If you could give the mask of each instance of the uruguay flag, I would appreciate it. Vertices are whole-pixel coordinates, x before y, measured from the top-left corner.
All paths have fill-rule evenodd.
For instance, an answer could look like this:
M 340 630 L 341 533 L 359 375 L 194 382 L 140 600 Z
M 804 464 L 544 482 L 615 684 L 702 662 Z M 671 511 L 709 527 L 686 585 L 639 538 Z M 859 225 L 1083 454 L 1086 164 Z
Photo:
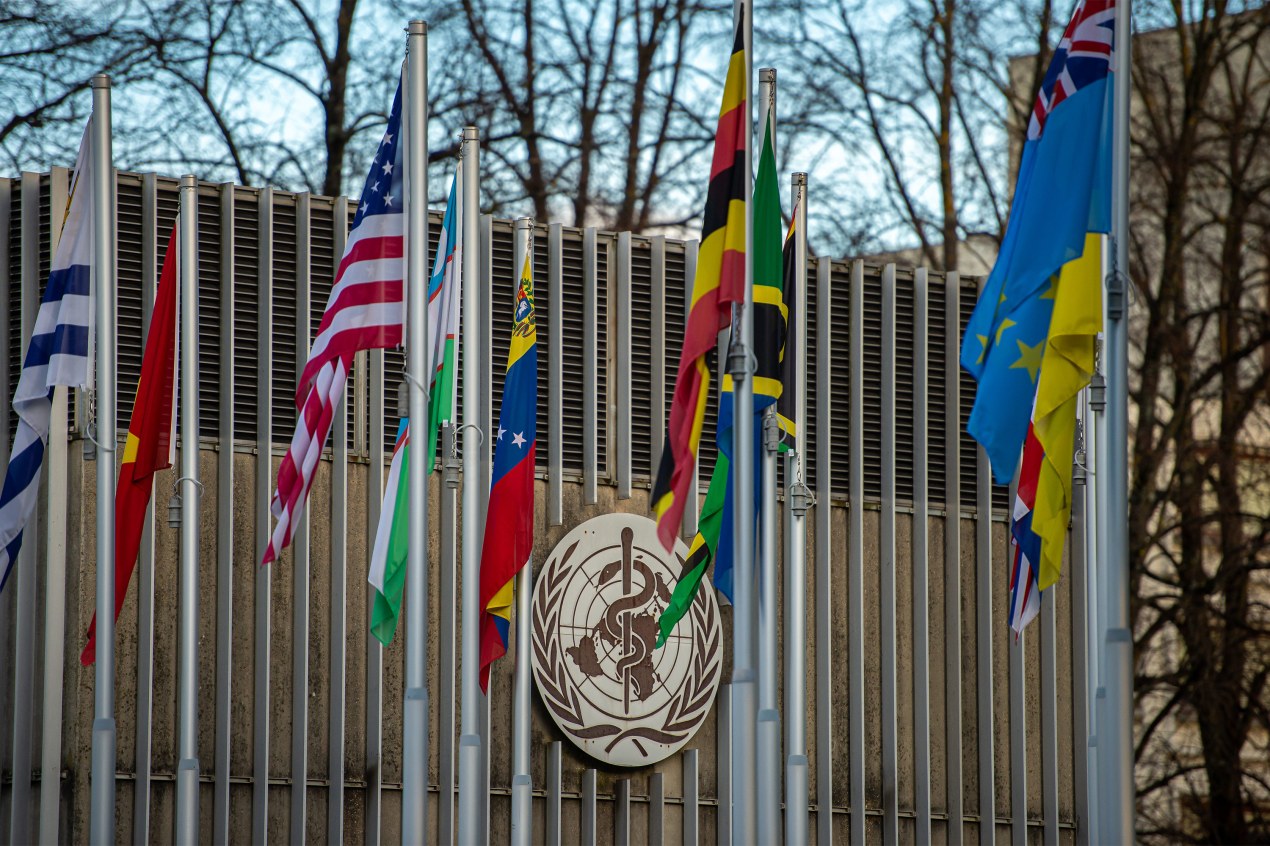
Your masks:
M 495 449 L 480 572 L 480 685 L 487 692 L 491 663 L 506 654 L 514 595 L 515 578 L 529 558 L 533 548 L 534 480 L 536 441 L 537 373 L 536 329 L 531 264 L 532 256 L 526 256 L 517 293 Z
M 960 364 L 980 382 L 967 431 L 986 448 L 998 483 L 1009 483 L 1023 445 L 1051 314 L 1058 273 L 1064 264 L 1082 256 L 1087 232 L 1107 233 L 1110 221 L 1110 192 L 1112 88 L 1109 81 L 1115 13 L 1115 0 L 1080 0 L 1058 46 L 1034 106 L 1023 151 L 1009 221 L 998 259 L 986 282 L 963 337 Z
M 55 385 L 86 387 L 89 383 L 93 304 L 91 288 L 91 261 L 93 249 L 92 182 L 89 130 L 85 130 L 71 183 L 69 206 L 26 354 L 13 403 L 19 421 L 0 497 L 0 591 L 4 587 L 16 561 L 23 539 L 23 530 L 37 504 L 42 463 L 50 427 L 52 399 Z

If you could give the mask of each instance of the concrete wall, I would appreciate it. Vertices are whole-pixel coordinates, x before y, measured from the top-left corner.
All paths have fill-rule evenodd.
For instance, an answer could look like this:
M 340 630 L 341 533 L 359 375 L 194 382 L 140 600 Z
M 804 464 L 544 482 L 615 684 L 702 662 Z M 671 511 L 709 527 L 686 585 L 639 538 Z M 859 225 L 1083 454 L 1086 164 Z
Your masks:
M 981 842 L 980 780 L 992 776 L 997 836 L 1010 838 L 1012 763 L 1014 721 L 1026 716 L 1024 763 L 1030 840 L 1040 841 L 1043 805 L 1041 713 L 1052 707 L 1058 726 L 1057 795 L 1062 842 L 1074 842 L 1071 579 L 1057 586 L 1057 700 L 1049 707 L 1040 702 L 1041 653 L 1033 628 L 1022 643 L 1026 707 L 1020 713 L 1010 707 L 1010 651 L 1020 648 L 1005 624 L 1004 523 L 992 523 L 991 565 L 995 579 L 991 597 L 977 595 L 976 520 L 961 517 L 960 583 L 951 587 L 944 577 L 946 515 L 929 518 L 931 791 L 934 841 L 947 842 L 949 824 L 960 824 L 965 842 Z M 882 839 L 880 809 L 895 795 L 903 842 L 914 839 L 912 515 L 897 513 L 898 780 L 889 786 L 882 779 L 878 531 L 883 515 L 876 504 L 864 504 L 865 701 L 848 701 L 848 509 L 833 503 L 831 547 L 833 593 L 817 596 L 812 570 L 818 538 L 808 532 L 808 730 L 813 830 L 829 823 L 840 843 L 849 840 L 850 750 L 846 731 L 849 709 L 864 708 L 866 827 L 870 841 Z M 306 841 L 322 842 L 327 836 L 330 571 L 331 463 L 324 460 L 312 495 L 310 567 L 307 575 L 297 572 L 290 550 L 271 568 L 268 827 L 270 840 L 290 840 L 292 783 L 307 778 Z M 203 497 L 200 581 L 200 732 L 202 840 L 211 840 L 215 733 L 230 736 L 231 842 L 250 841 L 252 816 L 255 608 L 254 454 L 235 453 L 231 725 L 215 726 L 217 453 L 209 448 L 202 454 Z M 61 661 L 65 675 L 61 840 L 80 843 L 87 837 L 93 674 L 77 662 L 94 597 L 93 488 L 97 463 L 83 460 L 78 440 L 70 447 L 68 501 L 67 640 Z M 155 617 L 150 841 L 172 841 L 176 761 L 177 530 L 166 526 L 166 503 L 175 471 L 165 471 L 156 484 L 160 521 L 155 530 Z M 349 842 L 363 842 L 366 804 L 366 656 L 367 464 L 349 466 L 348 570 L 344 837 Z M 597 767 L 598 839 L 611 839 L 619 780 L 630 779 L 632 843 L 648 841 L 649 781 L 654 772 L 663 776 L 665 843 L 682 841 L 682 756 L 673 756 L 654 768 L 629 771 L 601 766 L 564 741 L 562 782 L 564 842 L 573 842 L 579 833 L 583 771 Z M 136 576 L 117 627 L 118 843 L 134 841 L 133 808 L 137 793 L 137 722 L 138 580 Z M 399 838 L 404 633 L 383 653 L 383 842 Z M 509 832 L 511 659 L 496 663 L 492 679 L 490 832 L 492 842 L 505 842 Z M 647 487 L 620 501 L 613 486 L 600 485 L 598 504 L 585 507 L 580 483 L 566 482 L 564 526 L 545 526 L 546 483 L 540 479 L 535 559 L 543 562 L 561 536 L 584 519 L 613 511 L 647 513 Z M 307 577 L 310 593 L 307 681 L 308 772 L 292 772 L 294 621 L 292 598 L 295 579 Z M 962 821 L 947 821 L 950 758 L 944 737 L 947 721 L 945 647 L 960 641 Z M 716 842 L 718 709 L 686 748 L 698 749 L 701 843 Z M 979 661 L 977 634 L 986 602 L 991 602 L 993 772 L 980 772 Z M 815 748 L 816 651 L 831 650 L 834 729 L 832 751 Z M 533 777 L 536 794 L 545 796 L 547 743 L 563 739 L 535 695 Z M 439 704 L 436 656 L 438 638 L 458 635 L 438 632 L 439 568 L 431 574 L 430 673 L 434 728 Z M 832 642 L 818 643 L 811 623 L 821 602 L 834 610 Z M 945 627 L 945 596 L 951 588 L 960 593 L 961 631 Z M 814 807 L 819 778 L 833 777 L 833 810 Z M 535 841 L 544 835 L 545 805 L 535 802 Z M 430 781 L 439 781 L 438 743 L 431 738 Z M 432 561 L 439 555 L 438 521 L 433 521 Z M 436 827 L 436 792 L 432 792 L 429 824 Z M 440 477 L 433 475 L 432 493 L 435 510 Z M 730 651 L 725 649 L 724 681 L 730 676 Z M 730 632 L 730 608 L 724 606 L 724 632 Z M 38 658 L 34 677 L 43 678 L 43 659 Z

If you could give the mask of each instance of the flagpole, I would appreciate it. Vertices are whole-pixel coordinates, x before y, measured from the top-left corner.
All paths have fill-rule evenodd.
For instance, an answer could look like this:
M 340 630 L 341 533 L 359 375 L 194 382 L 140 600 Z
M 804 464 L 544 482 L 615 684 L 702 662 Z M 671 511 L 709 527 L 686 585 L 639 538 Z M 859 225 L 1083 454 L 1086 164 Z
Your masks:
M 116 410 L 115 359 L 116 315 L 114 174 L 112 156 L 111 82 L 107 74 L 97 74 L 90 80 L 93 98 L 92 131 L 94 256 L 96 361 L 95 436 L 98 448 L 96 483 L 96 631 L 97 647 L 94 691 L 95 709 L 92 749 L 92 779 L 90 809 L 90 842 L 96 846 L 115 842 L 115 791 L 116 741 L 114 711 L 114 562 Z
M 753 371 L 752 334 L 753 287 L 753 222 L 752 33 L 752 17 L 748 3 L 739 0 L 733 14 L 740 14 L 745 55 L 745 257 L 744 295 L 739 322 L 740 338 L 729 345 L 728 368 L 734 384 L 734 541 L 733 664 L 732 687 L 733 707 L 731 737 L 732 795 L 732 836 L 735 843 L 751 843 L 757 840 L 756 716 L 757 702 L 752 621 L 755 617 L 754 528 L 753 384 L 748 377 Z
M 198 463 L 198 428 L 197 181 L 194 176 L 184 176 L 180 188 L 180 228 L 178 254 L 180 274 L 179 321 L 181 456 L 179 485 L 181 485 L 179 651 L 178 678 L 178 754 L 175 840 L 191 844 L 198 840 L 199 821 L 198 694 L 199 542 L 200 485 Z
M 793 449 L 786 455 L 787 551 L 785 558 L 785 641 L 784 670 L 786 699 L 785 718 L 786 739 L 785 842 L 792 845 L 808 843 L 808 768 L 805 733 L 806 707 L 805 691 L 806 621 L 806 515 L 810 502 L 809 491 L 804 481 L 802 444 L 805 437 L 806 403 L 806 385 L 807 173 L 792 174 L 791 185 L 794 221 L 794 262 L 793 349 L 785 349 L 785 355 L 794 355 L 796 379 L 793 385 L 784 386 L 784 390 L 794 390 L 796 436 Z
M 778 452 L 780 436 L 774 403 L 762 413 L 762 434 L 761 469 L 757 482 L 760 486 L 760 543 L 758 563 L 759 619 L 757 750 L 759 771 L 766 774 L 781 774 L 779 703 L 778 699 L 777 572 L 777 535 L 779 520 L 776 479 Z M 780 837 L 781 823 L 781 789 L 763 790 L 758 795 L 757 820 L 759 839 L 765 843 L 777 843 Z M 760 138 L 771 125 L 773 150 L 775 145 L 776 69 L 759 68 L 759 80 Z
M 532 789 L 530 773 L 530 730 L 531 685 L 530 670 L 530 595 L 532 588 L 532 557 L 521 568 L 516 578 L 514 619 L 516 640 L 513 703 L 513 754 L 511 827 L 510 842 L 515 846 L 529 846 L 532 823 L 531 811 Z M 514 242 L 515 267 L 519 269 L 527 259 L 532 263 L 533 218 L 522 217 L 515 220 Z
M 414 19 L 408 25 L 407 114 L 406 188 L 407 194 L 407 354 L 406 375 L 409 386 L 409 416 L 417 439 L 412 450 L 415 459 L 408 462 L 409 531 L 406 582 L 407 627 L 405 697 L 403 713 L 402 842 L 421 843 L 427 839 L 428 705 L 427 677 L 428 585 L 428 496 L 425 437 L 428 430 L 427 363 L 428 335 L 427 317 L 428 259 L 427 158 L 427 23 Z
M 1108 721 L 1099 725 L 1099 757 L 1107 759 L 1107 781 L 1098 786 L 1109 802 L 1099 804 L 1110 840 L 1128 844 L 1134 839 L 1135 789 L 1133 777 L 1133 642 L 1129 615 L 1128 460 L 1128 345 L 1129 219 L 1129 147 L 1131 76 L 1131 0 L 1121 0 L 1116 11 L 1114 43 L 1113 206 L 1112 229 L 1115 243 L 1113 272 L 1107 276 L 1106 299 L 1107 460 L 1106 500 L 1102 504 L 1101 530 L 1106 534 L 1108 556 L 1099 566 L 1105 566 L 1108 601 L 1104 653 Z
M 483 756 L 479 717 L 484 706 L 479 684 L 479 575 L 482 529 L 480 518 L 481 476 L 479 469 L 485 429 L 480 414 L 481 380 L 480 352 L 483 342 L 477 281 L 479 194 L 479 130 L 472 125 L 463 129 L 462 152 L 463 193 L 460 238 L 462 253 L 461 364 L 463 385 L 462 436 L 462 662 L 461 732 L 459 754 L 459 813 L 457 842 L 463 846 L 479 843 L 482 817 L 480 783 Z

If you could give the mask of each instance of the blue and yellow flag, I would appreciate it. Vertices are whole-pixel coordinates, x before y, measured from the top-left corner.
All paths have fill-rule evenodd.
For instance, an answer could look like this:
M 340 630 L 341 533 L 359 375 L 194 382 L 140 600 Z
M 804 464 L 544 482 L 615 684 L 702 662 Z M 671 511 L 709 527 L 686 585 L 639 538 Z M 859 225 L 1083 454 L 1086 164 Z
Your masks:
M 1115 14 L 1114 0 L 1080 0 L 1053 58 L 1035 104 L 1023 152 L 1007 229 L 1000 253 L 963 335 L 960 364 L 980 382 L 968 430 L 986 449 L 998 484 L 1011 481 L 1026 434 L 1061 267 L 1082 255 L 1087 233 L 1105 233 L 1109 229 L 1112 85 L 1108 84 Z

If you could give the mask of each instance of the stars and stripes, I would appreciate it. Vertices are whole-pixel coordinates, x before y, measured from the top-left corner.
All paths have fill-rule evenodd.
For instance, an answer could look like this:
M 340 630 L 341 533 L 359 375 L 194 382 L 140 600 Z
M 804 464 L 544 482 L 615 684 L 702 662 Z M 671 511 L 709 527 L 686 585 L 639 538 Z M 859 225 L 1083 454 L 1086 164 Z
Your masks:
M 90 133 L 87 129 L 82 139 L 70 191 L 69 206 L 30 339 L 13 402 L 18 424 L 0 497 L 0 591 L 7 582 L 22 545 L 23 531 L 37 505 L 42 464 L 50 429 L 52 401 L 55 385 L 82 387 L 89 386 L 92 325 L 94 309 L 90 283 L 93 246 L 93 225 Z
M 390 113 L 387 128 L 372 162 L 357 211 L 319 329 L 297 387 L 296 403 L 299 414 L 291 446 L 279 469 L 277 487 L 269 510 L 278 521 L 261 563 L 269 564 L 291 543 L 292 532 L 307 499 L 319 459 L 344 390 L 354 354 L 359 350 L 395 347 L 402 343 L 404 318 L 404 238 L 402 142 L 400 138 L 402 93 L 399 85 Z

